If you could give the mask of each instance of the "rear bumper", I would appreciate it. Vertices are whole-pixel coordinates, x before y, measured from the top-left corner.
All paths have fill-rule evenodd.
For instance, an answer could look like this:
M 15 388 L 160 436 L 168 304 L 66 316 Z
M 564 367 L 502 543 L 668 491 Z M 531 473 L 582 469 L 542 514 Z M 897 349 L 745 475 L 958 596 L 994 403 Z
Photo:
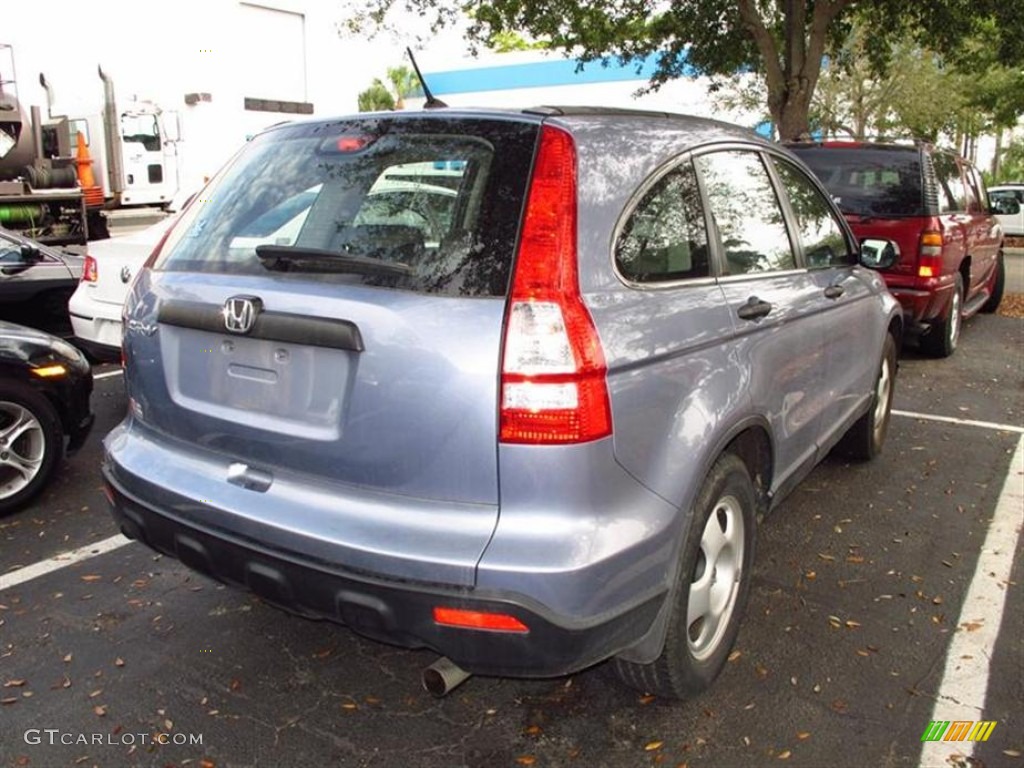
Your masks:
M 910 285 L 902 284 L 885 277 L 890 293 L 901 303 L 908 330 L 922 331 L 931 323 L 945 315 L 952 297 L 955 277 L 951 276 L 916 281 L 912 280 Z
M 501 592 L 384 580 L 340 569 L 337 564 L 296 557 L 267 547 L 267 539 L 255 541 L 182 518 L 167 510 L 155 508 L 130 494 L 118 481 L 108 459 L 102 472 L 111 496 L 115 521 L 126 536 L 143 542 L 155 550 L 179 559 L 187 566 L 223 582 L 247 588 L 269 602 L 304 616 L 338 622 L 367 637 L 405 647 L 428 647 L 446 656 L 471 673 L 497 676 L 542 677 L 568 674 L 600 662 L 638 641 L 649 628 L 664 599 L 664 594 L 651 595 L 626 609 L 581 622 L 559 617 L 529 599 Z M 435 605 L 513 615 L 529 628 L 527 634 L 451 628 L 435 624 L 432 612 Z
M 69 303 L 69 314 L 73 331 L 77 344 L 98 359 L 111 360 L 120 358 L 122 333 L 121 312 L 121 305 L 97 301 L 87 296 L 83 298 L 79 289 Z

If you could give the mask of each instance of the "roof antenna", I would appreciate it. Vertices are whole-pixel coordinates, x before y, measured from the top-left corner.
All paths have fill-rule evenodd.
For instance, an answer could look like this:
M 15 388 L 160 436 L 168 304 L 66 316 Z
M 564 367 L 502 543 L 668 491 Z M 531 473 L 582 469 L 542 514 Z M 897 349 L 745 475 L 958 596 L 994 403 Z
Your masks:
M 432 94 L 423 77 L 417 64 L 411 48 L 407 46 L 406 50 L 414 69 L 418 79 L 422 87 L 426 100 L 424 107 L 426 109 L 442 108 L 449 106 L 444 102 L 435 98 Z

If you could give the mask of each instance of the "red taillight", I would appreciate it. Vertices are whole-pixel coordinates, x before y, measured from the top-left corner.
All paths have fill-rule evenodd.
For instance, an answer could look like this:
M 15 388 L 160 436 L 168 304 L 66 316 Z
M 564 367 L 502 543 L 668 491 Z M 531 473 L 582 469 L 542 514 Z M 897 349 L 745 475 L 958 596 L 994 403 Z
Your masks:
M 517 618 L 508 614 L 485 612 L 443 607 L 433 607 L 433 615 L 435 623 L 442 625 L 462 628 L 491 630 L 508 632 L 525 633 L 529 632 L 528 627 Z
M 98 279 L 98 264 L 94 257 L 86 255 L 82 273 L 81 282 L 95 283 Z
M 576 157 L 573 139 L 560 129 L 544 125 L 530 188 L 506 321 L 501 382 L 500 439 L 508 443 L 551 444 L 580 443 L 611 435 L 612 425 L 604 357 L 594 323 L 580 296 L 577 265 L 577 212 Z

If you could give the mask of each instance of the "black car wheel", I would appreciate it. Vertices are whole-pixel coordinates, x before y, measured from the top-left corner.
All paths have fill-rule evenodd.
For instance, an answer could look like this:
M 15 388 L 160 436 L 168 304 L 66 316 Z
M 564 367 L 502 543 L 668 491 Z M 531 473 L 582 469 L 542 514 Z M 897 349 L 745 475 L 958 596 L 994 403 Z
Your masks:
M 54 469 L 62 449 L 63 433 L 57 413 L 46 397 L 25 386 L 12 382 L 1 382 L 0 387 L 0 513 L 8 512 L 22 505 L 41 490 Z
M 995 313 L 999 308 L 1005 288 L 1005 270 L 1004 255 L 1001 249 L 997 257 L 997 262 L 991 285 L 989 298 L 981 308 L 981 312 L 986 313 Z
M 735 455 L 727 452 L 719 458 L 705 479 L 693 510 L 693 519 L 681 554 L 682 558 L 666 640 L 661 655 L 648 665 L 615 659 L 615 671 L 625 683 L 640 690 L 669 698 L 683 699 L 704 691 L 719 674 L 735 641 L 749 590 L 756 524 L 755 491 L 746 465 Z
M 959 340 L 963 318 L 962 313 L 962 308 L 964 289 L 962 277 L 958 272 L 955 279 L 954 290 L 945 316 L 934 322 L 926 334 L 921 337 L 921 347 L 928 354 L 934 357 L 943 358 L 951 356 L 955 350 Z
M 840 448 L 844 453 L 852 458 L 865 461 L 873 459 L 881 452 L 886 436 L 891 415 L 897 366 L 897 345 L 892 335 L 887 334 L 883 349 L 874 393 L 869 410 L 851 427 L 840 444 Z

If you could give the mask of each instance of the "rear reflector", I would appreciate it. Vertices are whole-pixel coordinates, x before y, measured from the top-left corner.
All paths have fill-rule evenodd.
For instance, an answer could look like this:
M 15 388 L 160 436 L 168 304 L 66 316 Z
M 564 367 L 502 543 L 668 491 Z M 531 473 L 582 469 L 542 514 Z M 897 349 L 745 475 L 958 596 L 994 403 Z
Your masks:
M 520 633 L 527 633 L 530 629 L 516 617 L 506 614 L 474 611 L 437 606 L 433 610 L 434 622 L 440 625 L 472 629 L 478 629 Z
M 579 292 L 576 237 L 577 221 L 576 154 L 572 136 L 559 129 L 544 125 L 531 182 L 505 328 L 500 413 L 500 439 L 507 443 L 550 444 L 580 443 L 605 437 L 613 432 L 606 378 L 607 370 L 596 328 Z
M 919 258 L 918 263 L 918 277 L 927 278 L 938 277 L 942 271 L 942 260 L 941 256 L 929 255 L 922 254 Z

